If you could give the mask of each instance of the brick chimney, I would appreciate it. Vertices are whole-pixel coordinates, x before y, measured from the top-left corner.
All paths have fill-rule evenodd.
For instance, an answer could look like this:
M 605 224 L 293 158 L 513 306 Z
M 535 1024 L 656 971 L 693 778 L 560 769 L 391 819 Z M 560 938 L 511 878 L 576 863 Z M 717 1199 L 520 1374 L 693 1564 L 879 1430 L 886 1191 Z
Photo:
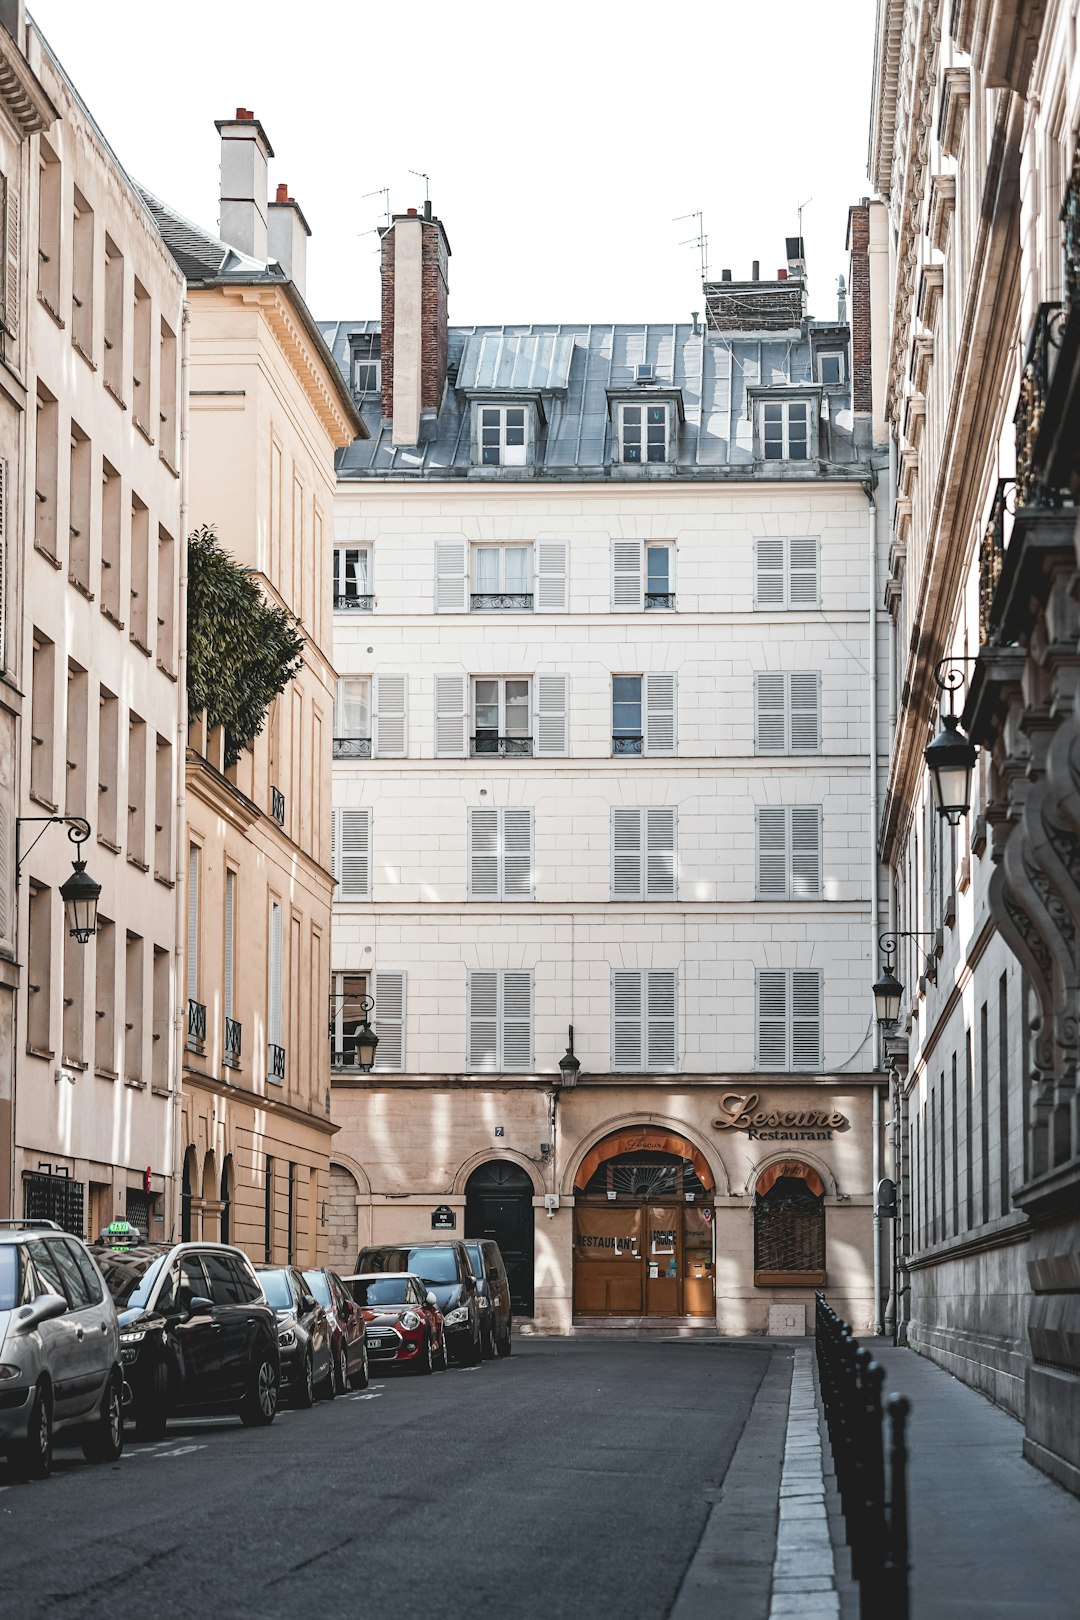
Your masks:
M 869 250 L 870 244 L 870 207 L 865 201 L 849 208 L 847 242 L 849 261 L 851 371 L 851 391 L 855 442 L 858 449 L 868 449 L 872 441 L 873 384 L 872 371 L 872 336 Z
M 311 231 L 299 206 L 289 194 L 287 183 L 279 183 L 276 188 L 276 194 L 268 206 L 268 244 L 270 257 L 276 260 L 301 295 L 305 297 L 306 283 L 306 247 Z
M 239 251 L 263 263 L 267 260 L 268 162 L 274 154 L 261 124 L 251 110 L 239 106 L 234 119 L 214 121 L 221 138 L 221 165 L 219 230 L 222 240 Z
M 442 223 L 432 215 L 428 203 L 421 215 L 415 208 L 394 216 L 391 225 L 382 232 L 382 288 L 381 333 L 382 413 L 392 420 L 392 444 L 414 447 L 422 438 L 422 424 L 431 426 L 442 400 L 446 380 L 448 352 L 448 259 L 451 251 Z

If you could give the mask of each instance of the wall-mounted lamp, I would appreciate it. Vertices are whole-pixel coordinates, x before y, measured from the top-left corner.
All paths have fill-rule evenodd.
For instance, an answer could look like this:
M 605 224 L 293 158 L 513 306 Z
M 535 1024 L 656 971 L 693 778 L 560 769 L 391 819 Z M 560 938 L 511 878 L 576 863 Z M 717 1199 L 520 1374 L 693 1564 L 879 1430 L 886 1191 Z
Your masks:
M 934 677 L 939 691 L 949 693 L 949 709 L 941 715 L 942 729 L 924 750 L 924 759 L 930 774 L 933 802 L 938 813 L 952 826 L 958 826 L 970 808 L 972 778 L 977 758 L 977 749 L 959 729 L 959 718 L 955 712 L 953 694 L 964 685 L 965 677 L 959 665 L 977 661 L 972 658 L 946 658 L 935 666 Z
M 98 903 L 102 888 L 87 872 L 81 854 L 77 854 L 72 873 L 58 890 L 64 903 L 68 934 L 81 944 L 86 944 L 96 933 Z M 72 816 L 32 816 L 16 818 L 16 863 L 15 888 L 19 887 L 23 861 L 44 834 L 47 825 L 59 824 L 68 827 L 68 836 L 78 852 L 91 835 L 91 825 L 85 818 Z M 42 823 L 41 829 L 24 853 L 21 842 L 21 828 L 28 823 Z
M 576 1086 L 581 1068 L 581 1064 L 574 1054 L 573 1033 L 573 1025 L 568 1027 L 568 1044 L 567 1051 L 559 1061 L 562 1088 L 571 1089 Z
M 892 959 L 900 938 L 936 938 L 935 933 L 923 931 L 900 931 L 880 935 L 878 948 L 887 955 L 879 978 L 872 987 L 876 1019 L 883 1033 L 887 1034 L 896 1029 L 899 1020 L 904 988 L 893 971 Z

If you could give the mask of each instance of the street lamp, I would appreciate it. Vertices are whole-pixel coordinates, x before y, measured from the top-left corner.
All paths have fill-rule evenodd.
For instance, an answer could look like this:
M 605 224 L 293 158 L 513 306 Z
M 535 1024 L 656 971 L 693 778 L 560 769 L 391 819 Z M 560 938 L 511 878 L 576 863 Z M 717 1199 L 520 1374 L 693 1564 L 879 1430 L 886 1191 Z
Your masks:
M 376 1050 L 379 1043 L 379 1038 L 369 1022 L 368 1015 L 375 1005 L 373 998 L 366 996 L 360 999 L 360 1006 L 364 1015 L 363 1020 L 352 1036 L 357 1066 L 363 1072 L 370 1072 L 374 1065 Z
M 581 1064 L 574 1053 L 573 1040 L 573 1025 L 568 1027 L 568 1045 L 567 1050 L 559 1061 L 559 1067 L 563 1089 L 571 1089 L 576 1086 L 581 1068 Z
M 81 944 L 86 944 L 96 934 L 98 903 L 102 887 L 87 873 L 85 863 L 81 858 L 81 846 L 90 838 L 91 828 L 85 817 L 59 816 L 21 817 L 16 819 L 16 864 L 15 887 L 19 887 L 23 861 L 43 835 L 47 825 L 58 824 L 67 826 L 69 839 L 75 844 L 79 855 L 73 863 L 73 872 L 60 887 L 69 935 Z M 24 853 L 21 846 L 21 828 L 28 823 L 44 824 Z
M 963 684 L 964 676 L 957 664 L 975 660 L 963 659 L 945 659 L 936 666 L 934 675 L 939 691 L 949 692 L 949 711 L 941 716 L 942 728 L 924 751 L 924 759 L 930 774 L 932 794 L 935 809 L 950 825 L 957 827 L 970 808 L 972 776 L 977 759 L 977 749 L 959 729 L 959 718 L 954 712 L 952 694 Z
M 884 1035 L 895 1031 L 899 1021 L 904 988 L 893 971 L 892 959 L 900 938 L 936 938 L 932 932 L 922 931 L 900 931 L 880 935 L 878 948 L 885 953 L 886 959 L 879 978 L 872 987 L 876 1019 Z

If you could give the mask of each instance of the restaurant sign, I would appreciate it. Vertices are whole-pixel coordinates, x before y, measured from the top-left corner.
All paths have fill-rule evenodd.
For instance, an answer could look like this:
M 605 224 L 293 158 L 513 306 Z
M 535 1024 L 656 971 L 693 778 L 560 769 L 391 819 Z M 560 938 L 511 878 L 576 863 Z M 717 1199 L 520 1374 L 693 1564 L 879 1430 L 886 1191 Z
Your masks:
M 716 1130 L 745 1130 L 751 1138 L 766 1140 L 831 1140 L 834 1131 L 848 1129 L 850 1123 L 846 1115 L 836 1110 L 815 1108 L 783 1109 L 762 1106 L 761 1094 L 727 1092 L 720 1097 L 721 1115 L 712 1121 Z

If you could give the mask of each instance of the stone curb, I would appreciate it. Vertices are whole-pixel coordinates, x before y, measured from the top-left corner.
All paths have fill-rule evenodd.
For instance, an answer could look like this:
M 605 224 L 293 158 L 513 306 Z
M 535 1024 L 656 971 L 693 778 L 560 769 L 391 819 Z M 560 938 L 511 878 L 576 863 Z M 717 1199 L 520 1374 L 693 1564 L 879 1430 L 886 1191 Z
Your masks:
M 780 1487 L 779 1517 L 768 1620 L 840 1620 L 841 1612 L 833 1548 L 827 1515 L 824 1463 L 811 1349 L 800 1346 L 795 1351 Z

